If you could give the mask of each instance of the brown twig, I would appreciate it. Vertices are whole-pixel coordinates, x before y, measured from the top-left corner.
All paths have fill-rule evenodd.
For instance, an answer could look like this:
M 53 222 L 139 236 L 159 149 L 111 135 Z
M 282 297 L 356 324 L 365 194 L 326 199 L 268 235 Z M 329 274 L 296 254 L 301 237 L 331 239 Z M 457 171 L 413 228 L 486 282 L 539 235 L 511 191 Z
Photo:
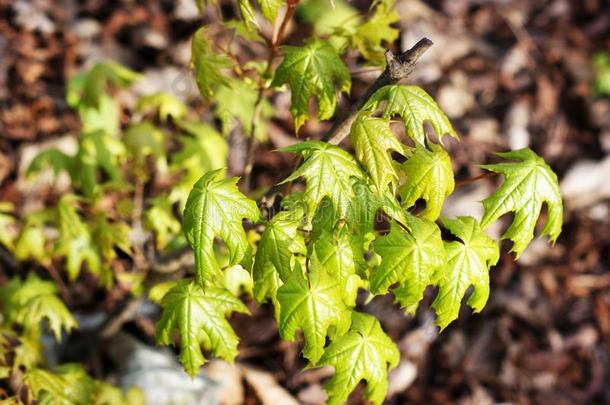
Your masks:
M 469 178 L 455 182 L 455 188 L 462 187 L 464 186 L 483 179 L 492 177 L 498 174 L 494 172 L 487 172 L 480 175 Z
M 394 55 L 390 50 L 386 51 L 387 67 L 352 108 L 345 114 L 343 118 L 336 122 L 331 129 L 321 140 L 327 140 L 333 144 L 338 144 L 348 135 L 350 128 L 360 109 L 368 100 L 373 93 L 380 88 L 386 85 L 396 83 L 400 80 L 407 77 L 412 71 L 416 63 L 421 56 L 433 43 L 427 38 L 423 38 L 410 49 L 398 55 Z M 259 204 L 268 208 L 272 205 L 275 199 L 275 195 L 282 189 L 283 184 L 274 184 L 259 200 Z
M 332 144 L 337 145 L 349 134 L 350 129 L 360 110 L 374 92 L 382 87 L 390 84 L 394 84 L 410 75 L 421 55 L 431 47 L 433 42 L 427 38 L 423 38 L 410 49 L 402 53 L 395 55 L 389 50 L 385 53 L 387 64 L 385 69 L 373 84 L 368 88 L 363 96 L 352 106 L 344 117 L 336 122 L 327 134 L 322 138 Z
M 266 89 L 264 83 L 259 83 L 259 89 L 250 128 L 250 135 L 247 142 L 246 163 L 244 171 L 244 187 L 246 192 L 250 191 L 251 184 L 251 178 L 254 161 L 255 133 L 259 122 L 265 90 Z M 292 18 L 300 0 L 288 0 L 285 14 L 277 31 L 274 30 L 270 46 L 270 50 L 267 62 L 267 66 L 265 71 L 262 76 L 265 78 L 269 76 L 272 70 L 273 60 L 275 57 L 279 46 L 289 22 Z
M 126 323 L 129 322 L 135 318 L 140 307 L 143 301 L 143 298 L 133 298 L 128 301 L 126 305 L 116 316 L 111 318 L 104 326 L 100 332 L 100 337 L 105 338 L 109 338 L 113 336 L 120 331 L 121 327 Z

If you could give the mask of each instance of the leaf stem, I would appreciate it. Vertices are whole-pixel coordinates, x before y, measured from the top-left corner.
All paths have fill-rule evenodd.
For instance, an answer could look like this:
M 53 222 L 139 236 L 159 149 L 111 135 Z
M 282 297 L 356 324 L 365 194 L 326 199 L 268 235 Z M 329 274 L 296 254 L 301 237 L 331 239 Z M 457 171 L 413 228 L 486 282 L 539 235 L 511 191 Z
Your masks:
M 455 186 L 456 188 L 465 186 L 472 183 L 482 179 L 489 178 L 494 176 L 498 174 L 494 172 L 487 172 L 480 175 L 469 178 L 455 182 Z
M 337 146 L 344 138 L 348 136 L 351 126 L 357 117 L 360 110 L 376 90 L 390 84 L 394 84 L 410 75 L 419 59 L 434 43 L 427 38 L 422 38 L 410 49 L 395 56 L 389 49 L 385 53 L 387 64 L 386 68 L 376 80 L 375 82 L 371 84 L 364 94 L 348 111 L 344 118 L 337 120 L 328 133 L 321 139 Z
M 251 188 L 251 180 L 254 161 L 255 134 L 260 118 L 265 89 L 265 82 L 259 83 L 259 90 L 255 104 L 255 108 L 250 127 L 250 134 L 247 142 L 246 163 L 244 171 L 244 190 L 247 194 Z M 271 74 L 273 62 L 282 39 L 289 22 L 292 18 L 300 0 L 288 0 L 285 14 L 277 31 L 274 30 L 270 46 L 270 50 L 267 62 L 267 66 L 265 71 L 262 76 L 263 80 Z

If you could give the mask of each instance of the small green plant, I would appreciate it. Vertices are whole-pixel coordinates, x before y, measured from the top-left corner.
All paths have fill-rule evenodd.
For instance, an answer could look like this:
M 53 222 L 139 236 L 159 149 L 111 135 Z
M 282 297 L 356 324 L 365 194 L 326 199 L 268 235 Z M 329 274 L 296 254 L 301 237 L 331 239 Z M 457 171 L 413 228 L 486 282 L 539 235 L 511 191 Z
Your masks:
M 481 167 L 504 178 L 502 186 L 483 202 L 485 213 L 480 221 L 472 217 L 440 218 L 443 201 L 453 192 L 455 185 L 450 158 L 441 143 L 444 134 L 457 138 L 457 134 L 434 100 L 421 87 L 396 83 L 409 72 L 420 53 L 431 44 L 424 40 L 409 52 L 396 56 L 390 53 L 380 79 L 343 121 L 338 121 L 328 137 L 331 142 L 307 140 L 283 149 L 302 158 L 301 164 L 281 184 L 304 181 L 304 190 L 283 195 L 281 211 L 261 216 L 256 202 L 238 190 L 236 178 L 225 179 L 221 171 L 209 171 L 198 180 L 185 203 L 183 230 L 195 254 L 196 270 L 194 279 L 179 281 L 162 300 L 163 316 L 156 328 L 160 344 L 171 344 L 175 333 L 180 336 L 180 359 L 188 372 L 194 376 L 205 361 L 201 348 L 232 362 L 237 354 L 237 338 L 224 317 L 232 311 L 248 312 L 244 305 L 229 292 L 224 272 L 237 266 L 250 272 L 253 293 L 258 302 L 270 301 L 274 307 L 281 337 L 294 342 L 300 329 L 305 343 L 302 353 L 312 368 L 331 364 L 337 372 L 327 385 L 330 404 L 342 403 L 361 380 L 367 381 L 366 397 L 377 404 L 385 398 L 387 370 L 397 364 L 400 353 L 374 317 L 355 309 L 359 289 L 373 296 L 391 293 L 408 314 L 414 314 L 428 285 L 439 287 L 433 305 L 441 330 L 457 318 L 462 299 L 470 285 L 475 287 L 467 302 L 478 313 L 489 299 L 489 269 L 499 261 L 499 243 L 486 234 L 484 230 L 506 213 L 515 212 L 514 220 L 502 237 L 513 241 L 512 250 L 519 256 L 533 238 L 535 225 L 543 204 L 548 206 L 547 220 L 541 233 L 554 242 L 561 231 L 562 205 L 556 176 L 547 164 L 530 149 L 498 154 L 505 162 Z M 258 83 L 261 100 L 269 93 L 290 89 L 295 132 L 311 117 L 310 99 L 316 99 L 318 120 L 330 119 L 336 111 L 338 92 L 350 92 L 351 76 L 340 55 L 350 46 L 363 43 L 379 47 L 384 39 L 372 32 L 391 32 L 392 19 L 377 17 L 390 9 L 388 2 L 375 2 L 372 17 L 361 25 L 374 24 L 375 29 L 336 30 L 325 38 L 313 37 L 302 45 L 281 47 L 283 58 L 277 69 L 268 61 Z M 193 46 L 193 65 L 202 95 L 213 101 L 216 88 L 230 85 L 219 70 L 232 66 L 227 58 L 211 54 L 211 46 Z M 399 115 L 411 145 L 401 141 L 390 128 L 390 119 Z M 249 30 L 257 26 L 248 2 L 239 2 Z M 250 242 L 246 233 L 255 224 L 264 226 L 258 245 Z M 354 155 L 336 145 L 348 135 L 354 148 Z M 228 258 L 222 265 L 215 256 L 219 243 L 227 250 Z M 262 15 L 273 23 L 276 17 L 260 2 Z M 430 123 L 438 139 L 435 143 L 425 130 L 425 122 Z M 380 216 L 390 229 L 381 230 L 376 221 Z M 194 39 L 201 44 L 206 31 L 199 31 Z M 426 202 L 423 211 L 413 209 L 419 200 Z M 295 2 L 289 2 L 284 18 L 289 17 Z M 333 43 L 341 39 L 347 47 L 335 47 Z M 357 46 L 363 58 L 372 55 Z M 403 157 L 403 164 L 394 159 L 395 153 Z M 272 56 L 277 43 L 272 42 L 269 51 Z M 367 40 L 350 36 L 370 35 Z M 250 130 L 260 117 L 254 116 Z M 442 229 L 451 237 L 443 239 Z
M 595 73 L 593 84 L 593 91 L 594 95 L 602 96 L 606 96 L 610 95 L 610 54 L 602 52 L 598 52 L 594 54 L 592 59 L 592 63 Z
M 233 312 L 248 313 L 242 294 L 272 305 L 281 338 L 292 342 L 303 336 L 303 355 L 310 368 L 332 365 L 336 372 L 326 386 L 329 404 L 343 403 L 362 380 L 366 382 L 365 397 L 380 404 L 386 395 L 388 371 L 399 363 L 399 350 L 374 316 L 366 313 L 366 301 L 390 293 L 407 314 L 415 314 L 429 285 L 438 289 L 432 307 L 441 330 L 455 320 L 470 285 L 473 289 L 466 302 L 476 313 L 483 309 L 490 294 L 489 271 L 500 259 L 499 243 L 484 231 L 508 212 L 515 216 L 502 238 L 510 240 L 518 258 L 534 237 L 536 223 L 544 204 L 548 209 L 541 233 L 554 243 L 561 231 L 563 210 L 557 179 L 549 166 L 529 148 L 498 154 L 501 163 L 480 166 L 489 173 L 503 176 L 503 184 L 483 202 L 484 218 L 441 216 L 443 203 L 456 187 L 450 156 L 442 144 L 446 136 L 458 139 L 458 134 L 432 97 L 420 87 L 398 83 L 412 72 L 419 57 L 433 44 L 425 39 L 399 55 L 383 49 L 398 38 L 393 0 L 376 0 L 364 15 L 340 0 L 331 14 L 325 0 L 312 0 L 300 5 L 298 0 L 237 0 L 242 20 L 218 21 L 223 30 L 202 27 L 193 35 L 191 67 L 202 97 L 216 121 L 205 123 L 190 119 L 187 107 L 167 93 L 141 97 L 135 118 L 125 127 L 120 124 L 118 105 L 111 93 L 139 79 L 137 74 L 111 62 L 104 62 L 69 82 L 68 101 L 80 114 L 83 129 L 75 156 L 53 149 L 42 152 L 30 165 L 31 175 L 46 167 L 69 174 L 73 192 L 60 197 L 56 205 L 17 221 L 9 204 L 0 205 L 0 224 L 19 231 L 0 236 L 0 240 L 20 261 L 29 260 L 47 269 L 64 268 L 72 281 L 85 270 L 96 275 L 107 289 L 117 284 L 137 295 L 144 291 L 163 308 L 156 332 L 158 344 L 180 346 L 179 360 L 193 377 L 205 362 L 204 352 L 232 362 L 238 354 L 238 338 L 227 318 Z M 294 131 L 298 134 L 308 120 L 329 120 L 336 115 L 339 95 L 351 92 L 351 72 L 344 61 L 348 53 L 383 71 L 369 89 L 324 133 L 282 149 L 298 157 L 299 165 L 270 190 L 251 190 L 255 143 L 265 141 L 268 122 L 279 113 L 273 110 L 272 97 L 289 90 Z M 155 259 L 146 254 L 144 235 L 152 235 L 156 252 L 167 252 L 187 244 L 194 250 L 194 276 L 154 285 L 149 273 Z M 38 330 L 44 317 L 55 334 L 76 324 L 51 287 L 36 290 L 41 300 L 56 303 L 40 309 L 31 329 Z M 247 138 L 247 158 L 243 178 L 226 177 L 227 135 L 237 129 Z M 39 360 L 26 359 L 0 369 L 7 376 L 11 367 L 24 368 L 32 394 L 60 395 L 40 382 Z M 280 46 L 294 15 L 313 26 L 313 36 L 294 46 Z M 232 52 L 233 44 L 267 46 L 266 60 L 247 60 Z M 27 339 L 29 325 L 10 304 L 5 311 L 3 327 L 21 326 Z M 29 278 L 24 282 L 14 279 L 1 297 L 12 297 L 12 291 L 41 280 Z M 53 378 L 65 379 L 80 370 L 61 368 Z M 272 38 L 264 38 L 264 24 L 273 25 Z M 338 145 L 348 137 L 354 153 Z M 118 262 L 133 264 L 127 272 Z M 209 2 L 199 1 L 202 11 Z

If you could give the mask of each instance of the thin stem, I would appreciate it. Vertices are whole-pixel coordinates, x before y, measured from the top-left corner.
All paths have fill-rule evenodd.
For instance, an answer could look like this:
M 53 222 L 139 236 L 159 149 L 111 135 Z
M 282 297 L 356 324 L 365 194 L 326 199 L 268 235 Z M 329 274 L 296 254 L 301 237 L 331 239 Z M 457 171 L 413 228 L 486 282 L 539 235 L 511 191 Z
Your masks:
M 69 290 L 67 286 L 64 282 L 56 268 L 54 264 L 51 262 L 47 269 L 51 277 L 57 286 L 59 290 L 63 300 L 66 303 L 71 303 Z
M 465 186 L 472 183 L 483 179 L 492 177 L 498 174 L 494 172 L 487 172 L 480 175 L 469 178 L 462 180 L 456 182 L 455 185 L 456 188 Z
M 375 91 L 386 85 L 394 84 L 410 75 L 414 68 L 418 60 L 432 45 L 432 41 L 427 38 L 423 38 L 410 49 L 398 55 L 394 55 L 390 50 L 386 51 L 387 66 L 375 82 L 371 84 L 362 97 L 355 103 L 352 106 L 344 117 L 336 122 L 328 133 L 322 139 L 334 145 L 338 145 L 344 138 L 348 136 L 351 126 L 357 117 L 360 110 L 372 95 Z
M 250 191 L 251 187 L 251 180 L 254 161 L 255 133 L 260 120 L 261 113 L 265 90 L 265 84 L 260 81 L 258 94 L 256 99 L 254 112 L 250 127 L 250 132 L 247 144 L 246 163 L 244 171 L 244 188 L 246 193 Z M 289 22 L 292 18 L 300 0 L 288 0 L 287 4 L 287 8 L 278 30 L 273 34 L 270 46 L 270 51 L 268 57 L 266 69 L 262 76 L 263 80 L 271 74 L 274 59 Z

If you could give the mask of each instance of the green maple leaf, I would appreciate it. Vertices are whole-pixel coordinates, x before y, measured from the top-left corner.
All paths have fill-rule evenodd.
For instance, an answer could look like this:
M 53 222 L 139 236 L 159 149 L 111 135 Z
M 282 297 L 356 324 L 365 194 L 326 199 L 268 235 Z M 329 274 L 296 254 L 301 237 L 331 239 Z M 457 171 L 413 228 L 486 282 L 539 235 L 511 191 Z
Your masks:
M 12 372 L 15 373 L 18 369 L 27 370 L 44 363 L 43 348 L 40 343 L 41 339 L 40 335 L 38 331 L 34 332 L 26 329 L 26 333 L 18 337 L 19 345 L 14 348 L 14 356 Z
M 242 219 L 247 218 L 253 221 L 258 221 L 259 212 L 256 202 L 249 199 L 238 190 L 236 185 L 238 178 L 220 179 L 222 170 L 216 170 L 207 173 L 195 184 L 188 198 L 184 212 L 183 227 L 187 240 L 195 252 L 196 276 L 199 283 L 203 286 L 212 280 L 211 276 L 221 270 L 214 256 L 214 238 L 218 235 L 225 243 L 229 252 L 229 265 L 239 264 L 244 258 L 249 249 L 249 245 L 242 223 Z
M 237 354 L 238 339 L 224 315 L 232 312 L 249 313 L 244 304 L 226 289 L 209 287 L 204 290 L 197 282 L 186 280 L 181 280 L 163 297 L 161 305 L 163 309 L 161 320 L 157 323 L 156 338 L 158 343 L 166 345 L 173 344 L 174 332 L 178 330 L 180 337 L 180 361 L 192 378 L 198 374 L 200 366 L 206 362 L 201 350 L 201 346 L 227 361 L 232 362 Z
M 192 122 L 178 121 L 179 127 L 189 134 L 178 137 L 181 144 L 181 149 L 172 155 L 170 169 L 172 172 L 183 173 L 181 179 L 172 189 L 169 196 L 171 202 L 180 202 L 180 207 L 183 209 L 186 203 L 187 198 L 193 186 L 201 176 L 201 173 L 219 169 L 226 167 L 226 164 L 229 152 L 229 147 L 226 140 L 211 126 L 202 122 Z
M 67 376 L 53 373 L 43 369 L 35 368 L 28 371 L 24 378 L 24 382 L 32 396 L 38 403 L 52 405 L 73 405 L 91 403 L 92 397 L 92 392 L 94 388 L 92 381 L 87 381 L 81 378 L 75 380 L 73 375 Z
M 350 45 L 349 40 L 361 22 L 360 12 L 347 2 L 343 0 L 333 0 L 332 12 L 329 12 L 329 4 L 328 0 L 309 0 L 300 4 L 296 11 L 297 19 L 313 26 L 316 36 L 324 38 L 328 38 L 328 42 L 336 49 L 341 50 L 345 49 L 347 45 Z
M 395 296 L 407 313 L 414 314 L 427 286 L 431 284 L 435 273 L 442 270 L 445 264 L 445 253 L 442 242 L 440 229 L 434 222 L 410 216 L 408 222 L 408 231 L 393 223 L 388 234 L 380 237 L 373 242 L 374 251 L 381 256 L 381 263 L 371 276 L 371 293 L 376 294 L 385 294 L 391 285 L 399 282 L 399 287 L 393 290 Z
M 385 62 L 383 44 L 391 44 L 398 38 L 399 30 L 390 26 L 399 21 L 399 16 L 397 12 L 391 8 L 395 7 L 393 1 L 389 2 L 378 1 L 375 6 L 374 13 L 370 19 L 356 27 L 355 32 L 349 37 L 351 45 L 357 48 L 365 59 L 375 64 L 383 65 Z
M 404 154 L 404 149 L 402 144 L 398 140 L 390 128 L 389 123 L 389 119 L 371 117 L 364 115 L 360 115 L 352 125 L 350 133 L 350 138 L 356 153 L 357 158 L 365 168 L 371 178 L 372 182 L 379 192 L 385 191 L 389 182 L 393 186 L 397 184 L 398 180 L 398 175 L 394 167 L 394 163 L 389 151 L 395 151 Z
M 107 60 L 96 63 L 90 70 L 79 74 L 69 80 L 66 99 L 69 105 L 73 107 L 84 105 L 92 107 L 99 108 L 101 100 L 106 94 L 106 88 L 111 84 L 120 87 L 126 87 L 141 79 L 141 75 L 116 62 L 110 60 Z
M 557 177 L 550 167 L 537 155 L 529 148 L 503 153 L 497 153 L 501 157 L 516 161 L 489 165 L 481 165 L 484 169 L 504 175 L 504 183 L 496 192 L 482 202 L 486 211 L 481 222 L 484 228 L 508 212 L 515 212 L 515 216 L 513 221 L 502 237 L 504 239 L 510 239 L 513 243 L 511 251 L 515 252 L 518 258 L 533 238 L 535 225 L 543 204 L 546 203 L 548 207 L 548 216 L 541 235 L 548 235 L 551 242 L 555 241 L 561 232 L 563 213 L 563 207 Z
M 14 251 L 16 259 L 19 261 L 24 261 L 29 259 L 33 259 L 44 266 L 50 264 L 51 258 L 47 254 L 46 245 L 47 239 L 45 234 L 43 225 L 39 223 L 33 223 L 26 220 L 26 224 L 21 233 L 15 242 L 15 247 Z
M 121 389 L 104 382 L 91 378 L 79 364 L 64 364 L 57 367 L 55 372 L 39 369 L 33 369 L 28 371 L 25 376 L 24 382 L 32 396 L 39 404 L 52 405 L 77 405 L 84 404 L 107 405 L 114 404 L 119 405 L 136 404 L 141 403 L 130 388 L 125 396 Z
M 489 279 L 489 269 L 499 261 L 499 250 L 498 243 L 483 232 L 479 223 L 473 217 L 460 217 L 456 219 L 445 219 L 441 221 L 443 226 L 459 239 L 458 241 L 444 242 L 447 263 L 445 268 L 439 271 L 434 277 L 434 281 L 439 287 L 438 295 L 432 305 L 437 315 L 437 324 L 443 329 L 458 316 L 461 301 L 469 286 L 473 285 L 474 289 L 467 303 L 476 312 L 480 312 L 486 304 L 490 292 Z
M 108 135 L 115 136 L 118 134 L 120 127 L 120 108 L 117 101 L 107 94 L 101 94 L 97 106 L 91 106 L 84 104 L 79 105 L 78 110 L 80 120 L 82 124 L 82 132 L 87 133 L 100 132 Z
M 253 297 L 253 279 L 251 273 L 238 263 L 237 265 L 231 266 L 225 270 L 224 275 L 225 288 L 233 294 L 234 296 L 239 297 L 242 291 Z
M 401 116 L 405 124 L 407 135 L 413 139 L 419 145 L 425 146 L 426 135 L 424 128 L 424 122 L 427 121 L 431 124 L 439 139 L 446 134 L 456 138 L 458 137 L 446 116 L 435 101 L 420 87 L 412 85 L 407 86 L 398 84 L 385 86 L 375 92 L 367 102 L 363 109 L 367 110 L 370 109 L 375 110 L 382 101 L 387 101 L 383 113 L 383 117 L 388 118 L 396 114 Z
M 285 2 L 285 0 L 256 0 L 262 13 L 265 18 L 272 23 L 274 22 L 279 10 Z M 253 30 L 259 26 L 254 10 L 249 0 L 238 0 L 238 4 L 242 18 L 249 30 Z
M 100 131 L 83 133 L 80 139 L 78 152 L 76 157 L 77 161 L 77 166 L 75 170 L 76 177 L 72 179 L 82 188 L 86 196 L 93 196 L 98 187 L 99 183 L 98 170 L 101 170 L 109 178 L 111 182 L 120 183 L 123 181 L 120 164 L 127 152 L 124 144 L 110 134 Z
M 66 268 L 70 280 L 75 280 L 79 274 L 83 263 L 87 264 L 89 271 L 95 274 L 99 273 L 101 265 L 98 248 L 93 242 L 89 228 L 81 219 L 77 211 L 78 197 L 72 194 L 66 194 L 59 201 L 57 207 L 60 237 L 56 249 L 57 254 L 66 258 Z
M 116 247 L 129 255 L 131 252 L 131 242 L 129 238 L 130 226 L 126 223 L 119 220 L 114 222 L 110 222 L 105 214 L 100 213 L 96 213 L 91 220 L 89 224 L 92 239 L 106 262 L 110 262 L 117 257 Z
M 206 35 L 207 27 L 202 27 L 193 34 L 191 53 L 191 65 L 194 71 L 196 82 L 202 97 L 207 101 L 211 100 L 217 87 L 221 85 L 227 86 L 229 83 L 227 78 L 220 70 L 233 67 L 233 64 L 227 57 L 214 53 L 212 46 Z
M 244 80 L 231 80 L 228 86 L 223 86 L 218 89 L 215 97 L 216 105 L 213 114 L 221 120 L 223 134 L 228 135 L 234 127 L 234 123 L 238 120 L 247 135 L 250 135 L 252 128 L 252 123 L 255 115 L 258 92 L 254 85 Z M 264 99 L 261 102 L 259 117 L 259 122 L 255 130 L 255 137 L 259 140 L 266 140 L 266 122 L 273 114 L 273 109 L 268 100 Z
M 257 0 L 262 13 L 265 18 L 271 22 L 273 22 L 277 16 L 279 9 L 285 4 L 285 0 Z
M 406 181 L 399 187 L 399 194 L 401 197 L 403 206 L 407 208 L 413 206 L 418 199 L 424 199 L 427 205 L 420 215 L 426 218 L 433 221 L 439 217 L 445 198 L 453 192 L 455 184 L 451 162 L 449 155 L 438 145 L 430 144 L 431 150 L 421 147 L 416 148 L 414 153 L 402 166 L 402 171 L 407 174 Z
M 400 353 L 390 337 L 384 333 L 377 319 L 370 315 L 361 313 L 352 312 L 352 322 L 349 332 L 339 337 L 328 346 L 320 360 L 317 366 L 334 366 L 335 374 L 326 386 L 329 397 L 327 404 L 332 405 L 337 405 L 345 402 L 350 394 L 356 387 L 361 380 L 366 380 L 367 384 L 365 395 L 371 401 L 376 404 L 381 404 L 386 394 L 388 369 L 396 367 L 400 357 Z
M 592 85 L 593 94 L 596 96 L 610 95 L 610 54 L 598 50 L 591 58 L 591 65 L 594 67 L 595 75 Z
M 381 193 L 377 190 L 372 190 L 372 186 L 365 181 L 360 179 L 356 179 L 353 186 L 354 194 L 353 203 L 348 206 L 347 224 L 354 233 L 364 236 L 373 232 L 376 219 L 378 215 L 378 211 L 381 210 L 390 218 L 406 226 L 407 222 L 407 214 L 404 209 L 397 200 L 392 190 L 388 189 Z
M 47 149 L 35 157 L 27 169 L 27 176 L 35 174 L 47 167 L 51 167 L 56 176 L 62 171 L 68 172 L 75 187 L 82 187 L 85 196 L 93 196 L 99 184 L 98 171 L 100 170 L 113 182 L 120 183 L 122 179 L 120 164 L 126 153 L 125 145 L 106 130 L 97 129 L 87 130 L 83 128 L 83 133 L 79 140 L 78 153 L 74 156 L 70 156 L 56 149 Z M 107 122 L 107 118 L 102 121 Z
M 153 94 L 147 95 L 140 98 L 137 106 L 139 110 L 145 110 L 150 109 L 158 111 L 158 115 L 161 122 L 166 123 L 170 117 L 174 120 L 186 118 L 188 110 L 186 105 L 172 94 L 164 92 L 159 92 Z
M 169 239 L 178 235 L 181 229 L 181 225 L 173 213 L 173 208 L 170 200 L 164 195 L 160 195 L 150 200 L 150 207 L 144 212 L 144 223 L 147 229 L 151 230 L 155 234 L 156 240 L 156 245 L 159 250 L 163 250 L 167 245 Z
M 54 175 L 57 177 L 60 172 L 64 171 L 69 174 L 71 178 L 74 178 L 75 168 L 75 161 L 74 157 L 70 156 L 59 150 L 54 148 L 50 148 L 42 151 L 32 160 L 27 169 L 26 174 L 28 177 L 38 173 L 42 170 L 48 167 L 52 168 Z
M 342 286 L 321 268 L 311 269 L 305 276 L 298 266 L 287 280 L 277 291 L 277 299 L 280 305 L 279 324 L 279 331 L 282 338 L 291 341 L 295 341 L 297 329 L 302 329 L 305 339 L 305 344 L 303 350 L 303 354 L 312 364 L 316 363 L 323 353 L 330 326 L 336 327 L 335 333 L 340 334 L 349 328 L 349 311 L 342 299 Z
M 325 231 L 317 239 L 314 244 L 314 248 L 315 254 L 311 261 L 311 268 L 321 267 L 343 287 L 342 297 L 347 306 L 355 306 L 358 288 L 366 286 L 365 280 L 367 267 L 364 258 L 364 238 L 360 235 L 351 233 L 347 226 L 340 226 L 338 230 L 334 231 Z
M 292 273 L 298 260 L 297 255 L 304 257 L 307 253 L 303 235 L 298 229 L 302 222 L 302 209 L 301 212 L 283 211 L 274 216 L 266 226 L 257 248 L 253 270 L 253 276 L 255 283 L 254 291 L 256 299 L 260 302 L 264 301 L 267 297 L 275 298 L 277 290 L 282 283 L 287 280 Z
M 251 26 L 242 20 L 231 19 L 222 22 L 223 26 L 229 30 L 233 30 L 236 37 L 240 37 L 248 41 L 254 42 L 265 43 L 265 41 L 262 37 L 259 32 L 251 29 Z
M 328 197 L 335 205 L 340 218 L 345 218 L 348 212 L 349 207 L 353 202 L 354 194 L 352 177 L 359 179 L 364 179 L 364 172 L 353 157 L 349 153 L 338 147 L 319 141 L 306 141 L 287 147 L 282 150 L 293 153 L 300 153 L 305 159 L 301 166 L 286 179 L 282 183 L 295 180 L 302 176 L 306 179 L 307 183 L 303 198 L 307 206 L 308 215 L 315 213 L 317 207 L 324 197 Z
M 29 333 L 37 334 L 40 329 L 40 322 L 46 320 L 56 339 L 60 341 L 62 328 L 68 332 L 78 326 L 74 318 L 57 295 L 57 290 L 54 283 L 41 280 L 31 272 L 25 281 L 15 278 L 0 289 L 1 301 L 4 305 L 3 314 L 8 323 L 18 323 Z
M 165 141 L 166 135 L 158 128 L 149 122 L 142 122 L 137 124 L 129 126 L 126 130 L 123 136 L 123 143 L 133 160 L 131 161 L 133 173 L 142 181 L 147 180 L 150 176 L 150 170 L 148 166 L 148 159 L 151 158 L 155 161 L 155 169 L 159 176 L 163 176 L 167 171 L 167 161 Z
M 278 86 L 288 83 L 291 90 L 291 112 L 294 118 L 296 132 L 310 116 L 309 109 L 310 99 L 315 96 L 318 102 L 318 118 L 322 120 L 330 119 L 335 111 L 336 105 L 335 82 L 340 92 L 349 92 L 351 85 L 351 79 L 349 71 L 332 46 L 318 39 L 308 41 L 304 47 L 286 46 L 282 48 L 285 55 L 284 59 L 276 71 L 272 86 Z

